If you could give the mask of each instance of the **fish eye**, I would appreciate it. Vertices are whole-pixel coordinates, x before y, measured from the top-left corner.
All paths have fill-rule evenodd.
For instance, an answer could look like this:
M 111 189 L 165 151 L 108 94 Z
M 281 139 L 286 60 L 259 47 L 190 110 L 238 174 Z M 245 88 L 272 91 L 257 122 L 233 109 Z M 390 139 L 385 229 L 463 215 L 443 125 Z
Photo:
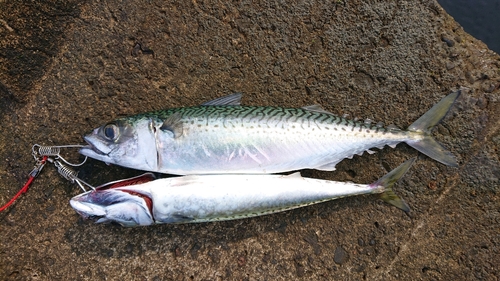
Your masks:
M 110 140 L 115 140 L 118 136 L 118 127 L 114 124 L 107 124 L 103 129 L 103 133 L 106 138 Z

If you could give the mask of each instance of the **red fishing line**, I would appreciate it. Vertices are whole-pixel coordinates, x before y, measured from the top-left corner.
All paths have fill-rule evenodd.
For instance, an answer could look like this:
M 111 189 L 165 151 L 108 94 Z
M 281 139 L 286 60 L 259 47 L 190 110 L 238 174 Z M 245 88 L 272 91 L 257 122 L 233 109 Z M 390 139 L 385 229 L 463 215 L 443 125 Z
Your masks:
M 38 167 L 36 168 L 31 172 L 28 180 L 24 186 L 8 203 L 1 207 L 0 208 L 0 212 L 3 211 L 13 204 L 14 202 L 19 196 L 27 191 L 30 185 L 38 174 L 38 173 L 41 169 L 45 163 L 48 157 L 49 156 L 43 156 L 42 160 L 40 162 Z

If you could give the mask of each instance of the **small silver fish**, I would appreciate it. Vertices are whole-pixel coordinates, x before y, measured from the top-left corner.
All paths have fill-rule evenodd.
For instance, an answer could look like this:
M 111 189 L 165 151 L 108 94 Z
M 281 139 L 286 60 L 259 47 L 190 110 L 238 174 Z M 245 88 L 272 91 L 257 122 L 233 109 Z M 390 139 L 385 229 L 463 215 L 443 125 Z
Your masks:
M 356 154 L 360 155 L 374 147 L 381 149 L 386 145 L 394 148 L 399 142 L 404 142 L 426 155 L 446 165 L 457 166 L 456 158 L 432 138 L 430 131 L 447 113 L 461 92 L 457 91 L 444 98 L 405 130 L 398 129 L 392 126 L 384 127 L 366 122 L 349 120 L 332 114 L 316 106 L 293 108 L 246 106 L 240 106 L 240 94 L 231 95 L 204 104 L 200 106 L 168 109 L 118 119 L 94 130 L 83 138 L 89 145 L 80 150 L 81 154 L 108 163 L 141 170 L 181 175 L 192 174 L 243 174 L 276 173 L 304 169 L 334 170 L 337 163 Z
M 407 161 L 377 181 L 369 185 L 305 178 L 298 173 L 287 175 L 251 174 L 231 175 L 192 175 L 154 180 L 151 173 L 139 177 L 107 184 L 96 189 L 73 197 L 70 201 L 71 206 L 84 218 L 94 220 L 98 223 L 115 222 L 123 226 L 141 226 L 165 223 L 190 223 L 231 220 L 270 214 L 354 195 L 380 193 L 383 200 L 407 212 L 409 211 L 409 206 L 392 191 L 392 185 L 405 174 L 415 160 L 414 158 Z

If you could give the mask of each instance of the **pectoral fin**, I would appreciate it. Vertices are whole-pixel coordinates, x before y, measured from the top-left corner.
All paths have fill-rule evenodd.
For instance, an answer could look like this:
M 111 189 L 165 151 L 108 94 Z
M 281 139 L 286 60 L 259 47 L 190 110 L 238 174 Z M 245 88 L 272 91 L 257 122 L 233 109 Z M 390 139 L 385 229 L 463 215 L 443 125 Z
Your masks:
M 161 131 L 171 134 L 173 138 L 177 138 L 183 135 L 183 123 L 181 119 L 181 114 L 179 113 L 174 113 L 168 117 L 160 128 Z

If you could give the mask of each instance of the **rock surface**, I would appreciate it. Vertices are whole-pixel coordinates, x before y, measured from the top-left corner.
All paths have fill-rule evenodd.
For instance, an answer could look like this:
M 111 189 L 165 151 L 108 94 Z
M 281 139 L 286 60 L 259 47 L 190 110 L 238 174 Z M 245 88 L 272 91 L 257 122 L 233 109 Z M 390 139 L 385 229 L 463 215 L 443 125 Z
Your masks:
M 422 155 L 395 190 L 413 208 L 409 216 L 371 196 L 353 197 L 278 214 L 237 221 L 188 225 L 167 225 L 129 229 L 111 225 L 97 225 L 81 220 L 67 202 L 80 191 L 59 176 L 53 166 L 48 165 L 25 194 L 7 211 L 0 213 L 0 279 L 5 280 L 102 280 L 295 280 L 498 280 L 500 253 L 499 147 L 500 143 L 500 57 L 468 34 L 434 1 L 304 1 L 227 3 L 215 1 L 109 1 L 45 1 L 35 4 L 30 1 L 0 1 L 0 203 L 6 202 L 23 186 L 32 167 L 31 146 L 36 143 L 46 145 L 82 143 L 82 134 L 119 116 L 169 107 L 193 105 L 234 92 L 244 92 L 243 104 L 298 107 L 317 103 L 332 112 L 406 127 L 449 92 L 465 87 L 455 106 L 434 132 L 434 136 L 458 157 L 460 167 L 448 168 Z M 369 183 L 418 153 L 406 145 L 341 162 L 335 172 L 303 171 L 304 176 Z M 96 184 L 141 173 L 117 167 L 109 167 L 96 161 L 88 161 L 80 170 L 80 177 Z M 67 157 L 77 160 L 76 156 L 70 152 Z

